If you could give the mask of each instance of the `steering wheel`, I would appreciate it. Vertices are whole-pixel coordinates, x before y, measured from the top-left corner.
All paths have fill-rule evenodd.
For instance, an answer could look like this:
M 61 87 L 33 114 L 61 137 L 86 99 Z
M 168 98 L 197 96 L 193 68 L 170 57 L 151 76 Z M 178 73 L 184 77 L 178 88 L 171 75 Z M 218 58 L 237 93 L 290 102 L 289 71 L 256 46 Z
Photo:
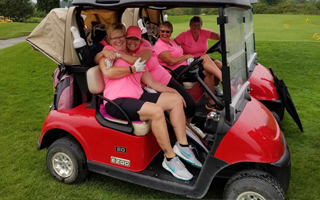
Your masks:
M 189 74 L 193 74 L 197 73 L 198 74 L 199 66 L 203 61 L 203 58 L 199 58 L 195 60 L 188 66 L 178 75 L 176 79 L 178 80 L 187 72 L 191 73 Z M 212 98 L 221 109 L 225 108 L 224 107 L 222 103 L 210 90 L 202 80 L 200 79 L 199 74 L 198 76 L 197 74 L 197 79 L 199 79 L 201 80 L 198 80 L 203 87 L 206 88 L 207 92 L 212 93 L 213 96 L 210 95 Z M 203 84 L 205 85 L 202 85 Z
M 206 54 L 213 53 L 217 51 L 218 52 L 221 54 L 222 53 L 221 48 L 221 41 L 219 41 L 216 43 L 211 47 L 207 50 Z
M 189 65 L 184 69 L 183 70 L 176 78 L 178 80 L 188 71 L 192 72 L 200 67 L 198 66 L 203 62 L 203 58 L 199 58 L 195 60 Z

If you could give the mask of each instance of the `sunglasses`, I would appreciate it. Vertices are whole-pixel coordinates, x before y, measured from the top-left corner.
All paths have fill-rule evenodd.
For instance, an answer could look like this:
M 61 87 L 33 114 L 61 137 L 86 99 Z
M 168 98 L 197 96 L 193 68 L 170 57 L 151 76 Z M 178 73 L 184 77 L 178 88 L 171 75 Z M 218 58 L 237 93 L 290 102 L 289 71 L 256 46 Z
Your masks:
M 110 40 L 114 41 L 123 39 L 125 36 L 124 35 L 122 36 L 111 38 L 110 39 Z
M 172 31 L 165 30 L 161 30 L 160 29 L 161 33 L 166 33 L 168 34 Z

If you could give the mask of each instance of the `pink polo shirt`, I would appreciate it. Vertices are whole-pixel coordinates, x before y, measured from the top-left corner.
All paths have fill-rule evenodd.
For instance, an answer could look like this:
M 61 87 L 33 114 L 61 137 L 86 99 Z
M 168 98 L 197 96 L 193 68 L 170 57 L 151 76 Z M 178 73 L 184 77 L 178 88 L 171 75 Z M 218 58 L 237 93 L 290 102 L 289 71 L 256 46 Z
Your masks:
M 140 52 L 141 51 L 147 49 L 152 50 L 152 55 L 146 64 L 146 65 L 148 68 L 149 72 L 153 78 L 155 80 L 163 84 L 163 85 L 167 85 L 169 82 L 171 78 L 171 76 L 159 63 L 157 57 L 151 44 L 147 40 L 143 40 L 140 45 L 140 46 L 136 52 L 136 57 Z
M 138 99 L 142 96 L 143 91 L 141 87 L 141 78 L 143 73 L 141 72 L 136 72 L 138 73 L 133 73 L 123 77 L 114 79 L 110 79 L 103 76 L 104 81 L 105 85 L 105 88 L 103 93 L 104 97 L 109 98 L 107 99 L 113 100 L 119 98 L 131 98 Z M 117 59 L 114 63 L 113 66 L 120 67 L 128 67 L 132 65 L 128 63 L 121 59 Z M 109 45 L 104 47 L 104 49 L 115 50 L 117 50 L 111 46 L 110 47 Z
M 171 46 L 164 42 L 160 39 L 159 38 L 154 47 L 156 55 L 157 55 L 159 63 L 163 66 L 167 67 L 173 70 L 177 69 L 179 66 L 183 65 L 187 65 L 187 61 L 186 60 L 179 64 L 173 65 L 171 66 L 161 60 L 159 56 L 162 52 L 167 51 L 168 51 L 171 53 L 172 57 L 180 57 L 184 55 L 183 53 L 183 49 L 173 40 L 171 39 L 169 40 L 172 46 Z
M 196 59 L 196 57 L 199 57 L 205 54 L 208 48 L 208 44 L 207 39 L 209 39 L 211 35 L 212 31 L 211 30 L 203 29 L 203 27 L 200 31 L 198 41 L 194 41 L 193 37 L 190 30 L 185 31 L 179 34 L 175 39 L 176 42 L 180 44 L 184 52 L 184 54 L 189 54 L 193 55 Z

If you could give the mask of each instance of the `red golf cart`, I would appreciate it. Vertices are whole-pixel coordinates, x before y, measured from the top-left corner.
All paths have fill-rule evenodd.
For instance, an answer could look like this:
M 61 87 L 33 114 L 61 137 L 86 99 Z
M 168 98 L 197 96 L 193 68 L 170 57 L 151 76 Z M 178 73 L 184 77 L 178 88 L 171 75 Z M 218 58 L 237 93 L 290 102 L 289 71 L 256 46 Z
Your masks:
M 187 0 L 168 0 L 158 1 L 142 0 L 138 1 L 126 0 L 74 0 L 72 9 L 55 9 L 46 17 L 30 35 L 27 40 L 34 48 L 40 51 L 59 64 L 60 72 L 74 77 L 74 90 L 73 106 L 69 109 L 58 109 L 56 105 L 49 113 L 44 123 L 37 146 L 38 150 L 47 148 L 47 167 L 52 176 L 60 182 L 69 184 L 78 182 L 86 178 L 89 171 L 98 173 L 144 186 L 193 198 L 202 198 L 207 192 L 214 178 L 220 177 L 228 179 L 223 193 L 223 199 L 285 199 L 285 193 L 289 187 L 291 167 L 290 153 L 284 136 L 271 112 L 257 100 L 248 93 L 251 86 L 247 76 L 247 58 L 245 48 L 245 39 L 243 31 L 243 19 L 247 10 L 252 8 L 250 2 L 246 0 L 230 0 L 226 1 L 214 0 L 191 1 Z M 161 167 L 163 155 L 150 128 L 150 122 L 131 121 L 128 117 L 126 121 L 113 118 L 108 115 L 101 106 L 104 100 L 114 103 L 102 96 L 104 85 L 99 67 L 90 65 L 92 63 L 81 64 L 72 44 L 73 38 L 69 27 L 73 26 L 78 29 L 82 38 L 88 38 L 85 31 L 90 25 L 91 21 L 99 21 L 107 27 L 113 22 L 121 22 L 127 9 L 134 8 L 141 8 L 153 10 L 157 8 L 161 9 L 164 5 L 168 8 L 178 7 L 182 5 L 186 7 L 196 7 L 219 8 L 219 16 L 217 21 L 220 26 L 222 61 L 223 67 L 223 98 L 217 98 L 196 74 L 202 60 L 195 60 L 181 75 L 188 74 L 194 77 L 208 94 L 214 99 L 221 110 L 215 112 L 203 111 L 205 103 L 204 97 L 196 97 L 199 116 L 195 119 L 197 124 L 208 136 L 203 140 L 188 134 L 190 143 L 195 147 L 199 159 L 203 164 L 202 170 L 187 166 L 188 170 L 195 176 L 191 181 L 178 180 Z M 173 133 L 169 121 L 169 132 Z M 174 143 L 175 138 L 171 137 Z

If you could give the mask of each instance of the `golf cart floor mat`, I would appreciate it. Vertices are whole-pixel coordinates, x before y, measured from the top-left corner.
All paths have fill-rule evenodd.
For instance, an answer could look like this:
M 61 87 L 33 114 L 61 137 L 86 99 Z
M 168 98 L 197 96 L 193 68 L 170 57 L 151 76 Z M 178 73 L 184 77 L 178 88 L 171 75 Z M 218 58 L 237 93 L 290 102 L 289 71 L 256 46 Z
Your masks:
M 180 159 L 184 164 L 189 171 L 194 176 L 192 180 L 188 181 L 186 181 L 180 180 L 176 178 L 169 172 L 162 167 L 162 163 L 164 158 L 164 155 L 162 151 L 153 159 L 153 160 L 147 167 L 146 169 L 140 172 L 139 173 L 153 177 L 156 177 L 160 179 L 181 184 L 191 185 L 195 184 L 196 181 L 199 175 L 201 170 L 194 167 L 189 164 L 181 159 Z

